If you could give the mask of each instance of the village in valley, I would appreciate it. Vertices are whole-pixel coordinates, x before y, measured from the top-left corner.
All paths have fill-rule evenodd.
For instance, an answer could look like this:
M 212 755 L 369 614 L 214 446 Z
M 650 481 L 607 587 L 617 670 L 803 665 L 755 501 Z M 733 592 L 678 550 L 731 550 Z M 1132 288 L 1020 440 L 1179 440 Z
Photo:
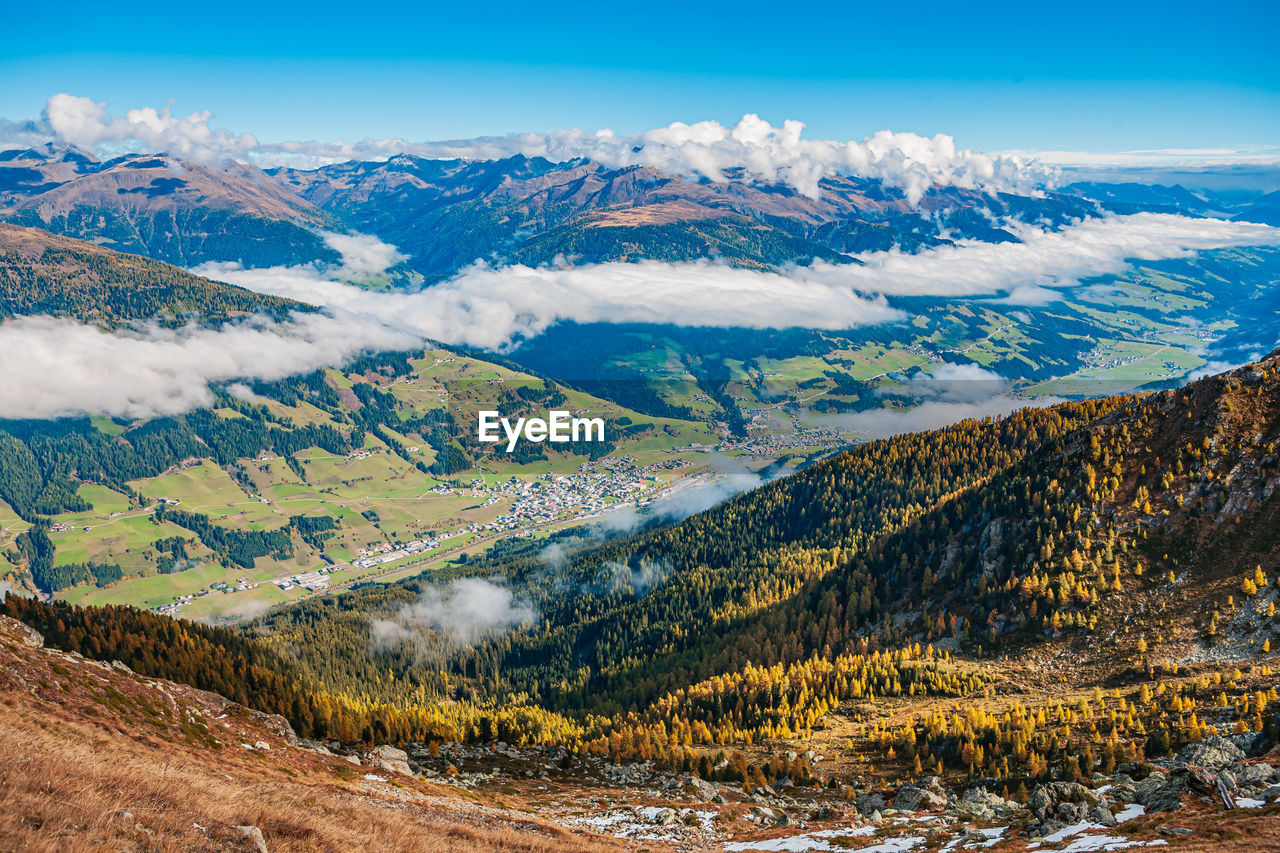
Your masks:
M 410 569 L 421 570 L 460 552 L 461 547 L 483 544 L 505 538 L 533 536 L 568 524 L 588 522 L 623 508 L 642 509 L 685 477 L 693 467 L 688 459 L 676 457 L 641 466 L 632 456 L 619 455 L 586 462 L 566 476 L 547 472 L 530 481 L 515 477 L 489 484 L 482 475 L 466 485 L 440 484 L 430 491 L 436 495 L 479 499 L 481 508 L 503 504 L 503 513 L 489 521 L 464 524 L 423 538 L 373 542 L 357 549 L 353 560 L 343 563 L 326 563 L 304 572 L 273 577 L 268 581 L 254 581 L 242 575 L 233 582 L 219 582 L 152 608 L 157 612 L 176 617 L 184 607 L 207 596 L 252 592 L 267 582 L 292 598 L 325 592 L 353 582 L 381 578 Z

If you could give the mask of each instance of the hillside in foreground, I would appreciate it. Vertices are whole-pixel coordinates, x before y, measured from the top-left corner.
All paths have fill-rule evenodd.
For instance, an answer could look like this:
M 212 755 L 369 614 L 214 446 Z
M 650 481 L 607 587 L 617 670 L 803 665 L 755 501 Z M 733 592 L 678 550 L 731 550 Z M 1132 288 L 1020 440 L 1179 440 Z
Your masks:
M 934 775 L 900 786 L 819 787 L 801 780 L 718 782 L 633 761 L 618 762 L 552 745 L 520 746 L 499 741 L 404 743 L 405 751 L 371 742 L 299 740 L 283 718 L 249 709 L 211 692 L 137 674 L 120 661 L 100 661 L 41 647 L 42 637 L 15 620 L 0 616 L 0 756 L 5 770 L 0 792 L 0 839 L 13 850 L 186 850 L 297 851 L 373 849 L 547 851 L 553 850 L 908 851 L 968 849 L 1093 851 L 1160 846 L 1180 850 L 1278 850 L 1280 760 L 1246 757 L 1239 738 L 1214 737 L 1189 746 L 1171 760 L 1137 764 L 1078 783 L 1051 781 L 1009 798 L 978 781 L 950 792 Z M 199 641 L 179 645 L 199 655 Z
M 39 635 L 6 617 L 0 617 L 0 763 L 5 768 L 0 793 L 0 845 L 9 850 L 225 850 L 230 851 L 399 850 L 608 851 L 619 847 L 608 840 L 557 826 L 515 806 L 508 807 L 442 786 L 301 747 L 283 719 L 251 711 L 216 694 L 137 675 L 121 664 L 112 665 L 41 648 Z

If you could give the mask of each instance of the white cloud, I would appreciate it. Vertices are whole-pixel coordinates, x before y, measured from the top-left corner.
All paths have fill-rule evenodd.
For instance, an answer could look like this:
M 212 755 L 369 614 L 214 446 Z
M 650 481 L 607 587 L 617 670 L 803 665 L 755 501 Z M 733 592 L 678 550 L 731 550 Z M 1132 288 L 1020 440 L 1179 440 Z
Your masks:
M 418 638 L 423 628 L 440 633 L 457 643 L 470 645 L 486 637 L 531 624 L 538 618 L 532 605 L 516 598 L 510 589 L 480 578 L 460 578 L 443 587 L 427 586 L 422 589 L 419 600 L 401 608 L 394 618 L 373 620 L 370 628 L 374 647 L 385 648 Z
M 1256 165 L 1280 167 L 1280 147 L 1272 145 L 1245 146 L 1187 149 L 1142 149 L 1113 152 L 1097 152 L 1064 150 L 1012 151 L 1005 153 L 1024 159 L 1032 159 L 1055 166 L 1068 167 L 1214 167 L 1242 165 Z
M 227 130 L 210 128 L 211 113 L 205 110 L 182 117 L 173 116 L 170 104 L 159 110 L 151 107 L 129 110 L 122 116 L 109 114 L 106 103 L 62 93 L 49 98 L 42 117 L 55 139 L 88 150 L 117 147 L 168 153 L 176 156 L 204 162 L 245 156 L 260 145 L 252 134 L 235 134 Z
M 1074 286 L 1083 278 L 1123 272 L 1133 260 L 1147 261 L 1191 256 L 1199 251 L 1239 246 L 1280 244 L 1280 228 L 1250 223 L 1193 218 L 1167 214 L 1142 213 L 1133 215 L 1092 218 L 1054 232 L 1024 225 L 1013 226 L 1022 242 L 997 244 L 970 242 L 908 254 L 897 250 L 861 255 L 858 267 L 817 262 L 808 269 L 808 277 L 815 281 L 854 288 L 861 292 L 892 295 L 953 297 L 1010 294 L 1018 304 L 1040 304 L 1053 296 L 1052 290 Z
M 727 170 L 743 169 L 751 179 L 789 184 L 805 195 L 817 197 L 821 178 L 840 175 L 876 178 L 903 190 L 914 205 L 929 188 L 952 186 L 992 193 L 1003 191 L 1030 194 L 1054 179 L 1054 172 L 1027 158 L 1012 154 L 992 155 L 957 147 L 953 138 L 943 133 L 930 137 L 884 130 L 858 141 L 805 139 L 803 122 L 788 120 L 778 127 L 750 113 L 731 127 L 712 121 L 678 123 L 636 134 L 574 129 L 438 142 L 414 142 L 398 139 L 364 140 L 359 143 L 290 141 L 262 144 L 251 134 L 211 128 L 208 110 L 174 117 L 172 107 L 131 109 L 122 116 L 110 113 L 106 104 L 64 93 L 51 96 L 36 129 L 51 139 L 87 149 L 165 152 L 202 161 L 253 158 L 259 165 L 288 164 L 306 167 L 347 160 L 381 160 L 403 152 L 429 158 L 498 159 L 520 154 L 558 161 L 588 158 L 609 167 L 648 166 L 679 175 L 723 181 Z M 30 146 L 33 123 L 8 122 L 0 130 Z
M 779 128 L 750 113 L 730 128 L 713 121 L 674 124 L 637 134 L 617 134 L 609 130 L 594 131 L 572 130 L 399 146 L 405 152 L 427 157 L 456 157 L 490 159 L 521 154 L 561 161 L 584 156 L 609 167 L 650 166 L 667 172 L 723 181 L 727 170 L 741 168 L 758 180 L 789 184 L 805 195 L 817 197 L 821 178 L 839 175 L 877 178 L 904 190 L 913 205 L 931 187 L 953 186 L 988 192 L 1005 191 L 1029 194 L 1052 179 L 1052 172 L 1018 156 L 994 156 L 956 147 L 953 137 L 941 133 L 932 137 L 883 130 L 860 141 L 803 139 L 804 123 L 788 119 Z M 360 158 L 388 150 L 382 141 L 369 150 L 366 143 L 344 150 L 327 152 L 332 158 Z
M 880 387 L 877 393 L 905 395 L 919 399 L 931 399 L 955 402 L 976 402 L 988 400 L 1004 391 L 1008 383 L 1003 377 L 976 364 L 962 364 L 946 363 L 934 367 L 927 372 L 921 371 L 912 374 L 906 382 L 898 385 L 888 384 Z
M 1062 402 L 1062 398 L 1048 397 L 1029 399 L 998 394 L 982 399 L 964 401 L 934 400 L 906 409 L 881 408 L 860 412 L 821 417 L 820 423 L 825 426 L 878 438 L 941 428 L 971 418 L 1004 416 L 1023 408 L 1046 406 Z
M 342 258 L 341 268 L 337 272 L 337 277 L 356 278 L 378 274 L 407 259 L 395 246 L 384 242 L 375 236 L 355 233 L 349 234 L 326 232 L 323 236 L 324 242 L 331 248 L 339 252 Z
M 628 532 L 651 520 L 680 520 L 710 508 L 737 494 L 770 482 L 788 472 L 780 468 L 761 473 L 752 470 L 731 457 L 720 454 L 712 454 L 710 461 L 712 472 L 709 476 L 684 481 L 655 500 L 642 511 L 630 506 L 619 508 L 603 516 L 600 525 L 609 533 Z
M 347 362 L 363 351 L 415 348 L 428 339 L 501 351 L 560 322 L 649 323 L 715 327 L 840 329 L 904 320 L 906 315 L 888 305 L 882 294 L 953 297 L 1034 294 L 1043 302 L 1086 277 L 1122 272 L 1131 261 L 1187 256 L 1201 250 L 1247 245 L 1280 244 L 1280 228 L 1158 214 L 1096 218 L 1055 232 L 1022 227 L 1023 243 L 949 245 L 910 255 L 894 251 L 863 255 L 857 265 L 816 264 L 779 273 L 735 269 L 710 263 L 616 263 L 567 268 L 471 267 L 448 281 L 417 293 L 379 293 L 330 280 L 371 275 L 400 258 L 396 249 L 369 236 L 326 237 L 345 256 L 342 266 L 324 271 L 313 266 L 243 270 L 231 265 L 205 265 L 199 272 L 253 289 L 324 306 L 327 313 L 298 315 L 280 324 L 259 318 L 213 330 L 148 328 L 109 333 L 68 320 L 31 316 L 0 324 L 0 363 L 6 364 L 6 381 L 0 385 L 0 418 L 43 418 L 92 412 L 138 417 L 178 413 L 211 403 L 210 383 L 244 379 L 272 379 Z
M 714 327 L 843 329 L 904 319 L 905 315 L 887 306 L 882 299 L 861 297 L 846 286 L 811 280 L 803 268 L 784 274 L 730 268 L 708 262 L 688 263 L 641 262 L 550 268 L 472 266 L 450 280 L 416 293 L 378 293 L 336 282 L 311 267 L 244 269 L 232 264 L 205 264 L 195 272 L 255 290 L 371 317 L 437 341 L 500 350 L 521 339 L 535 337 L 557 322 L 651 323 Z
M 137 418 L 175 414 L 210 405 L 214 399 L 208 383 L 241 378 L 276 379 L 324 366 L 341 365 L 364 350 L 407 349 L 420 344 L 421 338 L 368 319 L 298 314 L 287 322 L 245 322 L 215 330 L 190 327 L 174 330 L 155 327 L 112 333 L 71 320 L 40 316 L 18 318 L 0 325 L 0 364 L 5 364 L 5 381 L 0 384 L 0 418 L 44 418 L 99 413 Z

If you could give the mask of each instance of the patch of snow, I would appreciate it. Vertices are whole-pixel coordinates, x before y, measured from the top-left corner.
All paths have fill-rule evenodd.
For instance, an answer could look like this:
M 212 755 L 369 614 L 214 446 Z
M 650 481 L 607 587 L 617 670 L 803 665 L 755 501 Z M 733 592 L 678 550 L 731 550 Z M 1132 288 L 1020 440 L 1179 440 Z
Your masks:
M 869 847 L 854 849 L 844 842 L 848 839 L 872 835 L 877 830 L 874 826 L 855 828 L 826 830 L 795 836 L 729 843 L 725 845 L 725 851 L 767 851 L 771 853 L 813 853 L 817 851 L 840 851 L 844 853 L 904 853 L 917 847 L 926 841 L 923 837 L 908 837 L 889 839 Z
M 1127 804 L 1123 810 L 1114 813 L 1115 820 L 1119 823 L 1125 822 L 1145 815 L 1145 808 L 1142 804 Z
M 1265 801 L 1252 798 L 1237 798 L 1235 801 L 1236 806 L 1242 808 L 1259 808 L 1266 805 Z
M 367 781 L 382 782 L 386 782 L 388 779 L 375 774 L 369 773 L 365 774 L 363 778 Z
M 1137 847 L 1163 846 L 1169 843 L 1164 840 L 1156 840 L 1148 842 L 1136 841 L 1123 837 L 1104 835 L 1093 835 L 1075 839 L 1066 847 L 1062 849 L 1061 853 L 1097 853 L 1097 851 L 1114 851 Z
M 982 828 L 978 830 L 987 840 L 979 843 L 975 846 L 982 847 L 989 847 L 993 846 L 1001 841 L 1005 832 L 1010 828 L 1007 825 L 1002 827 L 998 827 Z
M 1101 829 L 1106 828 L 1099 824 L 1087 821 L 1083 821 L 1075 824 L 1070 825 L 1049 835 L 1044 837 L 1044 843 L 1057 843 L 1091 829 Z

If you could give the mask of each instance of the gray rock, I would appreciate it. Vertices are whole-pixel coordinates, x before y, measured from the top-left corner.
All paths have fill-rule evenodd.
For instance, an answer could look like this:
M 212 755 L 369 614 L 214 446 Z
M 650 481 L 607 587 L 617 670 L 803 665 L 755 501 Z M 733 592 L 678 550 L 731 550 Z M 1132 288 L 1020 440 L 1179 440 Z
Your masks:
M 1038 837 L 1042 838 L 1062 829 L 1068 825 L 1054 819 L 1050 818 L 1040 822 L 1032 834 L 1033 838 Z
M 0 628 L 15 635 L 25 645 L 36 648 L 41 648 L 44 644 L 44 638 L 39 632 L 22 622 L 7 616 L 0 615 Z M 4 596 L 0 593 L 0 603 Z
M 956 813 L 965 815 L 975 820 L 990 821 L 996 819 L 996 813 L 992 808 L 983 803 L 977 802 L 958 802 L 952 801 L 950 809 Z
M 1146 806 L 1149 811 L 1156 812 L 1168 812 L 1177 810 L 1181 805 L 1181 799 L 1187 787 L 1186 777 L 1182 776 L 1171 776 L 1166 778 L 1157 785 L 1147 794 L 1139 797 L 1138 802 Z
M 678 814 L 673 808 L 664 808 L 657 812 L 653 817 L 652 822 L 657 825 L 668 826 L 674 824 L 678 819 Z
M 1062 802 L 1058 804 L 1056 812 L 1059 819 L 1068 824 L 1081 822 L 1085 819 L 1088 809 L 1084 803 Z
M 405 775 L 414 775 L 408 763 L 408 755 L 405 751 L 389 745 L 381 745 L 373 748 L 365 756 L 366 762 L 372 766 Z
M 1275 800 L 1280 799 L 1280 784 L 1272 785 L 1264 790 L 1259 794 L 1259 798 L 1269 802 Z
M 1233 768 L 1235 779 L 1239 785 L 1255 785 L 1269 781 L 1275 771 L 1273 767 L 1265 762 L 1251 765 L 1244 765 Z
M 1092 811 L 1089 815 L 1090 820 L 1105 827 L 1113 827 L 1117 825 L 1117 821 L 1110 810 L 1099 806 Z
M 930 787 L 923 787 L 919 785 L 904 785 L 898 789 L 894 799 L 894 808 L 903 811 L 912 811 L 945 808 L 949 800 L 944 791 Z
M 1052 782 L 1038 785 L 1027 800 L 1027 807 L 1039 821 L 1044 821 L 1059 813 L 1059 807 L 1063 804 L 1081 805 L 1091 808 L 1098 806 L 1101 800 L 1096 793 L 1080 784 L 1072 782 Z
M 720 794 L 717 786 L 696 776 L 689 776 L 682 779 L 682 787 L 688 788 L 694 797 L 708 803 Z
M 871 794 L 863 794 L 856 797 L 855 802 L 855 807 L 860 815 L 868 815 L 888 807 L 883 795 L 873 793 Z
M 249 714 L 252 721 L 264 727 L 270 732 L 281 739 L 290 746 L 296 746 L 298 742 L 297 736 L 289 722 L 282 716 L 278 714 L 269 714 L 250 709 Z
M 233 827 L 258 853 L 269 853 L 265 838 L 260 828 L 252 825 L 242 825 Z
M 1208 737 L 1184 747 L 1174 759 L 1175 764 L 1184 765 L 1196 765 L 1214 768 L 1219 768 L 1236 763 L 1245 758 L 1245 751 L 1230 737 L 1222 735 Z

